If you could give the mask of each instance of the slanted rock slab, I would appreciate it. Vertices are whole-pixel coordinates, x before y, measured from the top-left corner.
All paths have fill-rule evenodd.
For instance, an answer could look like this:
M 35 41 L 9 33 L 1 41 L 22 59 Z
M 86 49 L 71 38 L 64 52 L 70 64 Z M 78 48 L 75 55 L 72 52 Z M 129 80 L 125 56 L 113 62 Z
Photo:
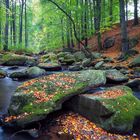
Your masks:
M 44 118 L 50 113 L 55 111 L 61 109 L 62 104 L 71 97 L 75 95 L 80 94 L 86 91 L 90 88 L 100 86 L 105 84 L 106 83 L 106 79 L 105 72 L 103 71 L 89 70 L 85 70 L 87 71 L 73 72 L 66 72 L 54 74 L 40 78 L 31 80 L 24 83 L 20 86 L 18 88 L 14 95 L 13 95 L 9 109 L 11 116 L 15 116 L 14 118 L 10 117 L 6 119 L 6 122 L 13 121 L 14 119 L 14 125 L 24 126 L 26 124 L 43 119 Z

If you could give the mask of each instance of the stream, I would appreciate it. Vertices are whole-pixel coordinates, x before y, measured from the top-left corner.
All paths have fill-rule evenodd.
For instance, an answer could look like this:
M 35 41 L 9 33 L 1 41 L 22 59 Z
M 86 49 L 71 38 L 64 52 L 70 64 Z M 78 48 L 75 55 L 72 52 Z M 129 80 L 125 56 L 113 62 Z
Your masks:
M 23 82 L 17 81 L 13 81 L 11 78 L 7 77 L 3 79 L 0 79 L 0 115 L 6 114 L 7 112 L 8 106 L 9 106 L 12 95 L 17 87 Z M 14 133 L 10 131 L 4 132 L 4 131 L 1 126 L 0 129 L 0 140 L 8 140 L 11 135 Z M 13 72 L 17 71 L 21 71 L 25 69 L 27 67 L 19 67 L 16 69 L 15 70 L 9 69 L 11 67 L 0 67 L 2 69 L 6 71 L 7 71 L 8 75 Z M 31 140 L 31 138 L 28 139 L 27 136 L 16 136 L 15 135 L 14 140 Z
M 0 116 L 2 116 L 2 115 L 7 113 L 7 110 L 10 103 L 11 98 L 13 94 L 16 89 L 23 81 L 13 81 L 11 78 L 7 77 L 6 78 L 0 79 Z M 0 140 L 9 140 L 9 139 L 13 134 L 15 132 L 12 130 L 3 130 L 2 126 L 1 128 L 0 126 Z M 35 138 L 32 138 L 29 134 L 25 133 L 21 133 L 17 135 L 16 135 L 12 138 L 10 140 L 34 140 Z M 12 73 L 16 71 L 22 71 L 27 68 L 25 67 L 19 67 L 16 69 L 8 69 L 11 67 L 0 67 L 1 69 L 5 70 L 8 74 L 8 76 L 11 72 Z M 98 88 L 88 92 L 89 93 L 93 93 L 97 91 L 101 91 L 105 89 L 107 87 L 101 87 L 99 88 Z M 140 93 L 139 91 L 135 91 L 137 92 L 134 92 L 134 94 L 139 100 L 140 98 Z M 42 137 L 36 139 L 37 140 L 50 140 L 50 138 L 46 136 L 45 139 L 42 135 Z M 53 139 L 56 140 L 58 139 Z M 63 113 L 65 113 L 64 111 Z M 59 140 L 61 140 L 60 138 Z

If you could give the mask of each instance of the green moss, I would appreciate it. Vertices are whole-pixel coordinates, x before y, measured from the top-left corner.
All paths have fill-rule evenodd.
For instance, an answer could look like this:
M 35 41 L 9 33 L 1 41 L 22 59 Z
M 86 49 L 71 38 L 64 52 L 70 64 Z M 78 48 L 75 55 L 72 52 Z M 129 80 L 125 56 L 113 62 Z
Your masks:
M 106 107 L 113 112 L 116 112 L 114 118 L 113 122 L 117 125 L 118 124 L 122 124 L 132 122 L 134 121 L 134 117 L 139 116 L 140 116 L 140 102 L 137 98 L 133 96 L 132 91 L 130 88 L 124 87 L 124 89 L 123 89 L 125 93 L 124 95 L 119 97 L 115 99 L 103 99 L 102 97 L 101 101 L 104 102 Z

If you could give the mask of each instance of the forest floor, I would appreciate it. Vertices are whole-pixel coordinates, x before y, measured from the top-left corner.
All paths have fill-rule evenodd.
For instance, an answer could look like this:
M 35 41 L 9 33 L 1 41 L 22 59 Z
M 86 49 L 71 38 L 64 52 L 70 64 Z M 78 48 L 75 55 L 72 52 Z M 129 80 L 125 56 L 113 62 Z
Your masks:
M 121 33 L 120 24 L 117 24 L 112 27 L 114 28 L 109 29 L 111 30 L 105 31 L 102 35 L 102 43 L 103 45 L 103 41 L 108 37 L 114 37 L 115 39 L 115 43 L 113 47 L 105 50 L 101 52 L 104 54 L 104 55 L 109 57 L 114 58 L 118 57 L 121 52 Z M 136 36 L 140 37 L 140 24 L 137 26 L 133 26 L 133 21 L 129 21 L 128 24 L 128 29 L 127 27 L 128 33 L 129 38 L 136 37 Z M 89 47 L 90 45 L 93 51 L 97 50 L 97 38 L 94 36 L 93 38 L 89 39 Z M 140 52 L 140 41 L 135 48 L 137 50 Z

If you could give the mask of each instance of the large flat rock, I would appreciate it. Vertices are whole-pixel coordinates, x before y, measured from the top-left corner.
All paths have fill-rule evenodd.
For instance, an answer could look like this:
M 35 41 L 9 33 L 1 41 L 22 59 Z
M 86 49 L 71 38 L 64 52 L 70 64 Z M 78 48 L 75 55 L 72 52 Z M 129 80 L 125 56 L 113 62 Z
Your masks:
M 98 70 L 100 71 L 94 70 L 86 70 L 88 71 L 72 72 L 67 72 L 54 74 L 40 78 L 31 80 L 24 83 L 19 87 L 13 96 L 11 102 L 9 109 L 9 111 L 11 115 L 10 117 L 6 118 L 6 122 L 14 122 L 14 125 L 18 125 L 23 126 L 26 124 L 43 119 L 44 118 L 50 113 L 55 111 L 61 109 L 62 104 L 71 97 L 75 95 L 80 94 L 92 87 L 97 87 L 105 84 L 106 83 L 106 79 L 105 72 Z

